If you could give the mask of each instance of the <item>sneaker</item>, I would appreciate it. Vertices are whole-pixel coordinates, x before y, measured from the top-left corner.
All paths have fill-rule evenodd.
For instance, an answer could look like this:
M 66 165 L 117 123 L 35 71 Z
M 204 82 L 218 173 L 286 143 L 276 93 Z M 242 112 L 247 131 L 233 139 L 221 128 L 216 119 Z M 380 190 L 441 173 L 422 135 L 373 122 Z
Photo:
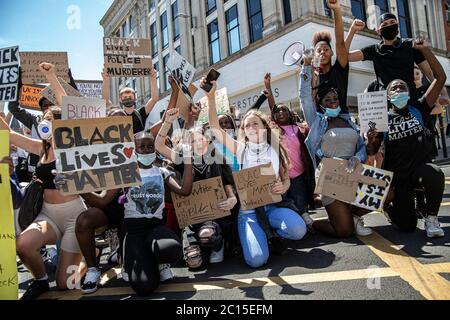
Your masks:
M 212 250 L 211 253 L 209 261 L 212 264 L 214 264 L 222 262 L 224 259 L 224 245 L 223 243 L 221 249 L 218 250 L 220 251 L 216 251 Z
M 21 300 L 28 301 L 35 300 L 40 296 L 46 292 L 48 292 L 50 289 L 49 285 L 48 280 L 34 280 L 30 285 L 29 287 L 22 297 Z
M 83 284 L 81 288 L 82 292 L 85 294 L 89 294 L 93 293 L 97 291 L 101 276 L 101 272 L 96 268 L 90 268 L 87 273 Z
M 174 278 L 174 276 L 169 264 L 160 264 L 159 266 L 160 278 L 160 282 L 165 282 Z
M 428 238 L 444 237 L 445 233 L 443 229 L 440 226 L 437 216 L 429 216 L 425 218 L 425 226 Z
M 129 277 L 128 272 L 127 274 L 122 266 L 121 272 L 121 276 L 124 282 L 129 283 Z
M 354 215 L 355 233 L 359 236 L 368 236 L 372 234 L 373 233 L 372 229 L 364 226 L 364 222 L 363 218 L 355 216 Z
M 306 212 L 301 215 L 301 216 L 305 223 L 308 229 L 311 229 L 314 222 L 314 220 L 310 217 L 309 213 Z

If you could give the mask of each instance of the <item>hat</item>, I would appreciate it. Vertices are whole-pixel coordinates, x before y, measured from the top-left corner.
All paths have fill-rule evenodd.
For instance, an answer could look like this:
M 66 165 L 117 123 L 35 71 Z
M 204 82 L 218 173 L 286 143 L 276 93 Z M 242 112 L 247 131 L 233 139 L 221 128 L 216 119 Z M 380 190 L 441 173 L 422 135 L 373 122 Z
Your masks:
M 395 15 L 391 13 L 385 13 L 381 15 L 378 20 L 378 26 L 379 26 L 384 22 L 388 20 L 393 19 L 398 20 L 396 15 Z
M 43 109 L 45 107 L 51 106 L 54 104 L 51 101 L 44 97 L 41 97 L 38 103 L 41 109 Z

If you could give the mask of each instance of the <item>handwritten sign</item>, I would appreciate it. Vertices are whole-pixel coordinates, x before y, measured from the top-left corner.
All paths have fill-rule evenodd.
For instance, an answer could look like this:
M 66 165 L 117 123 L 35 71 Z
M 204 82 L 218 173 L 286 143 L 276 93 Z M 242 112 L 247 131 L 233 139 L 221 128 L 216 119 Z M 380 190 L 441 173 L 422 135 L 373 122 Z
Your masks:
M 132 126 L 132 119 L 128 117 L 112 117 L 107 118 L 72 120 L 57 120 L 53 122 L 53 137 L 55 148 L 55 155 L 57 159 L 57 171 L 66 174 L 67 184 L 61 192 L 65 195 L 70 195 L 135 186 L 141 184 L 141 179 L 138 169 L 137 158 L 134 151 L 135 147 Z
M 365 165 L 358 165 L 354 172 L 350 174 L 344 170 L 348 162 L 344 160 L 324 158 L 321 163 L 319 178 L 316 187 L 315 193 L 321 194 L 359 207 L 374 211 L 381 211 L 388 193 L 393 177 L 393 173 L 391 172 L 375 168 Z
M 281 195 L 275 195 L 271 193 L 272 186 L 278 181 L 271 164 L 268 164 L 259 166 L 233 173 L 234 180 L 236 185 L 237 192 L 239 196 L 242 210 L 250 210 L 270 204 L 278 203 L 282 201 Z
M 74 97 L 64 96 L 62 103 L 62 120 L 85 119 L 103 118 L 106 117 L 106 101 L 101 99 L 88 98 L 82 97 Z
M 92 98 L 96 98 L 101 99 L 102 97 L 102 82 L 100 81 L 76 81 L 76 85 L 78 89 L 82 96 Z
M 227 88 L 223 88 L 221 89 L 216 91 L 215 96 L 216 105 L 217 113 L 218 115 L 230 113 L 230 105 L 227 92 Z M 205 97 L 199 101 L 202 107 L 202 109 L 200 113 L 198 121 L 198 125 L 202 125 L 209 122 L 208 111 L 208 99 L 209 98 Z
M 151 52 L 151 40 L 147 39 L 110 38 L 105 36 L 104 41 L 104 60 L 106 69 L 108 74 L 113 77 L 146 77 L 150 75 L 150 69 L 152 65 Z
M 24 108 L 37 111 L 41 111 L 39 104 L 39 100 L 44 96 L 41 93 L 45 86 L 41 85 L 23 85 L 20 92 L 19 105 L 23 108 Z
M 70 96 L 81 97 L 81 93 L 77 90 L 74 88 L 63 79 L 62 78 L 58 78 L 59 83 L 60 83 L 67 95 L 68 96 Z M 42 95 L 55 105 L 58 105 L 56 95 L 51 85 L 49 85 L 43 90 L 41 92 Z
M 51 63 L 55 66 L 56 75 L 63 78 L 66 81 L 70 81 L 68 75 L 69 69 L 67 52 L 20 52 L 21 69 L 22 73 L 21 75 L 23 84 L 38 84 L 47 83 L 45 75 L 41 72 L 38 65 L 44 62 Z
M 388 132 L 388 119 L 387 96 L 387 91 L 377 91 L 366 93 L 358 94 L 358 101 L 359 117 L 361 125 L 361 132 L 368 132 L 371 128 L 375 129 L 379 132 Z
M 0 101 L 14 101 L 17 99 L 18 91 L 19 67 L 19 63 L 18 56 L 19 47 L 13 47 L 0 49 Z
M 174 204 L 178 222 L 181 228 L 191 225 L 201 223 L 207 221 L 212 220 L 231 215 L 231 212 L 218 209 L 217 204 L 227 199 L 224 189 L 221 177 L 217 177 L 200 181 L 194 183 L 191 195 L 187 197 L 180 196 L 172 192 L 172 199 Z
M 13 208 L 9 177 L 9 168 L 8 164 L 0 164 L 0 202 L 2 205 L 0 212 L 0 242 L 0 300 L 18 300 L 18 277 L 16 261 L 16 252 Z M 1 130 L 0 133 L 0 159 L 6 156 L 9 156 L 9 131 Z

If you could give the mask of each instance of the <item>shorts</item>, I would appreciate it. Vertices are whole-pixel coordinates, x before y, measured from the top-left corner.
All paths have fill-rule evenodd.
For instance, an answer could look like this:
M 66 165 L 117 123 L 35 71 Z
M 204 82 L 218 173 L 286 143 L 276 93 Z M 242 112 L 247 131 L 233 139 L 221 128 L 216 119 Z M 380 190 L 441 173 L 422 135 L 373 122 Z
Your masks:
M 37 217 L 34 222 L 40 222 L 45 221 L 51 226 L 57 236 L 57 240 L 61 240 L 61 249 L 70 253 L 81 253 L 77 238 L 75 232 L 75 228 L 77 219 L 80 214 L 88 209 L 81 198 L 74 199 L 76 200 L 61 204 L 51 204 L 44 202 L 41 212 Z

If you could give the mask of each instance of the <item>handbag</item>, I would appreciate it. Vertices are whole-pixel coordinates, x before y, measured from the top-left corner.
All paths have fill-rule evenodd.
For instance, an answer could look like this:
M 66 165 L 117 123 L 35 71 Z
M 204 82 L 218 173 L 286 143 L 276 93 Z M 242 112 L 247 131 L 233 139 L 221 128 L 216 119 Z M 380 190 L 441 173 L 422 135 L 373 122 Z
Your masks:
M 25 189 L 23 201 L 19 211 L 18 220 L 19 226 L 23 231 L 31 225 L 41 211 L 43 204 L 43 195 L 44 191 L 42 185 L 42 181 L 33 176 L 32 180 Z

